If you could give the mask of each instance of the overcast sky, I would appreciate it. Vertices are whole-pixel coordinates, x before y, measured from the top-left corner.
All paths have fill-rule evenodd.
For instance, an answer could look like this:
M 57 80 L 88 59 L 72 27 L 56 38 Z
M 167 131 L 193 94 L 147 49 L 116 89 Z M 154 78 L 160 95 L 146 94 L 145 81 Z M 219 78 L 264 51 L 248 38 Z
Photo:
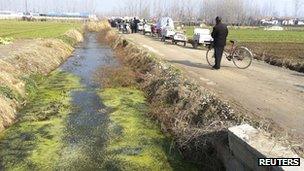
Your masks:
M 59 11 L 66 12 L 70 12 L 74 11 L 81 12 L 88 12 L 95 11 L 99 13 L 102 13 L 110 11 L 121 3 L 124 3 L 124 0 L 28 0 L 28 11 L 45 12 Z M 292 16 L 294 9 L 292 3 L 293 0 L 255 0 L 259 1 L 260 5 L 266 4 L 271 1 L 275 7 L 275 11 L 280 15 L 287 15 Z M 25 0 L 0 0 L 0 10 L 4 10 L 25 11 Z M 302 10 L 300 14 L 303 16 L 304 10 Z M 175 1 L 173 0 L 166 0 L 169 1 Z M 252 1 L 250 0 L 243 0 L 246 1 Z M 300 1 L 304 1 L 304 0 L 300 0 Z M 304 8 L 303 5 L 302 9 Z

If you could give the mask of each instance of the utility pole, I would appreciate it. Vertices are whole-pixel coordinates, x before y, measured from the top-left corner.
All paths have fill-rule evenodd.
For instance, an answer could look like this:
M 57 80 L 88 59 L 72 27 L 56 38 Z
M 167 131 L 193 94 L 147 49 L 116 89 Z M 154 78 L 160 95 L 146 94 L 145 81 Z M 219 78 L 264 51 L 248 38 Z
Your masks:
M 25 12 L 28 13 L 28 2 L 29 1 L 25 0 Z

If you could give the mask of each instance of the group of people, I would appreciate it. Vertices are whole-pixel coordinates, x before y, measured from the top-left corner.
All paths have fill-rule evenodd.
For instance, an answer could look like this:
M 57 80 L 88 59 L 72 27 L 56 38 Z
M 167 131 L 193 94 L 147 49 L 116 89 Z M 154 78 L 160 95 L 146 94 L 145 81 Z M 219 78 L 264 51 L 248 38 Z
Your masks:
M 213 37 L 214 41 L 213 43 L 215 51 L 215 64 L 212 68 L 216 70 L 220 69 L 221 61 L 224 49 L 224 48 L 226 45 L 226 41 L 228 34 L 228 30 L 227 25 L 223 24 L 222 21 L 221 17 L 216 17 L 216 24 L 213 28 L 213 30 L 211 36 Z M 128 21 L 129 20 L 123 20 L 122 23 L 116 23 L 117 26 L 122 25 L 125 30 L 128 30 L 127 26 L 128 27 L 130 27 L 131 31 L 131 33 L 138 33 L 138 29 L 140 21 L 138 18 L 134 17 L 135 18 Z M 145 20 L 144 19 L 143 24 L 145 24 Z
M 138 18 L 134 17 L 134 19 L 131 19 L 129 22 L 131 30 L 131 33 L 138 33 L 138 29 L 140 21 Z

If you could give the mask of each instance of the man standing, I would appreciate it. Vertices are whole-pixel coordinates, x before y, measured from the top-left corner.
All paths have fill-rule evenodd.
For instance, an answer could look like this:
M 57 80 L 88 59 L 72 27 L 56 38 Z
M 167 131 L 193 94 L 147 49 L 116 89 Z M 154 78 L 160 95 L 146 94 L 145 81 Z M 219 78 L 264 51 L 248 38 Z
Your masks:
M 226 45 L 226 41 L 228 34 L 228 30 L 227 25 L 223 24 L 222 21 L 221 17 L 216 17 L 216 24 L 213 28 L 213 31 L 211 35 L 214 40 L 215 60 L 215 64 L 212 68 L 217 70 L 220 69 L 222 56 L 223 54 L 224 48 Z
M 134 17 L 135 31 L 135 33 L 138 33 L 138 26 L 140 22 L 140 20 L 136 17 Z
M 135 20 L 131 19 L 130 21 L 131 33 L 135 33 Z

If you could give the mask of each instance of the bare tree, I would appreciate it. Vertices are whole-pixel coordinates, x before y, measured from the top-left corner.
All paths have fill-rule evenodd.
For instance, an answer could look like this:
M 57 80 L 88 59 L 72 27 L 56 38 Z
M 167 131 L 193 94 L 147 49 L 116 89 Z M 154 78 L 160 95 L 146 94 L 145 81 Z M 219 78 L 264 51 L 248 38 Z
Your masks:
M 304 1 L 302 0 L 293 0 L 294 6 L 294 15 L 295 17 L 299 17 L 299 13 L 301 8 L 304 3 Z

